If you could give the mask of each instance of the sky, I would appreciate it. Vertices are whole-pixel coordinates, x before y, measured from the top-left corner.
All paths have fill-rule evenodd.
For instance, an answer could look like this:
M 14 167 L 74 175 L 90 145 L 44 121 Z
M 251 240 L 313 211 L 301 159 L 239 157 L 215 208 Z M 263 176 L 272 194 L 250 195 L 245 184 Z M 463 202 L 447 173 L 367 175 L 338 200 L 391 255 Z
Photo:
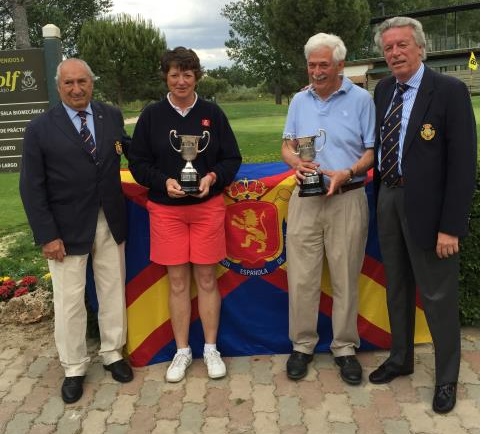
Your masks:
M 173 48 L 177 46 L 183 46 L 193 49 L 199 57 L 202 65 L 205 69 L 213 69 L 219 66 L 230 66 L 234 63 L 228 59 L 224 43 L 228 38 L 229 25 L 228 20 L 220 15 L 221 9 L 230 0 L 113 0 L 113 7 L 110 14 L 126 13 L 134 17 L 140 15 L 144 20 L 149 20 L 164 33 L 168 48 Z

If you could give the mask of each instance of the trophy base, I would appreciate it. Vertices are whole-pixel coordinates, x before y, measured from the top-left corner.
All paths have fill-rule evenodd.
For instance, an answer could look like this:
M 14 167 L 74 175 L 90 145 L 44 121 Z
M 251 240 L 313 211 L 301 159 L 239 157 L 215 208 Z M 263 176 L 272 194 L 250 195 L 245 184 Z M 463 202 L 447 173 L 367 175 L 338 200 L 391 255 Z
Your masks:
M 316 196 L 325 195 L 328 191 L 324 188 L 319 187 L 319 188 L 300 189 L 299 192 L 298 196 L 301 197 L 305 197 Z
M 181 190 L 188 194 L 196 194 L 200 193 L 199 186 L 200 182 L 199 181 L 199 177 L 198 173 L 194 170 L 183 170 L 181 174 L 180 184 Z
M 304 181 L 300 186 L 299 193 L 299 197 L 306 197 L 323 195 L 327 193 L 327 189 L 325 186 L 323 177 L 316 174 L 306 174 L 306 177 Z
M 197 185 L 195 186 L 187 186 L 181 185 L 181 190 L 185 192 L 187 194 L 196 194 L 200 193 L 200 191 Z

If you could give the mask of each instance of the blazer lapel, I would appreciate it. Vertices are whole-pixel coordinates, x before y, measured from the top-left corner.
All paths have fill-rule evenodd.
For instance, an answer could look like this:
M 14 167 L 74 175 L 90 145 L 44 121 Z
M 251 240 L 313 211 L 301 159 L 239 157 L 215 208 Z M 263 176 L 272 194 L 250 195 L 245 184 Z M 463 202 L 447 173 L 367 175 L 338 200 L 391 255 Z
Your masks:
M 403 154 L 405 156 L 411 146 L 416 135 L 420 130 L 420 125 L 424 117 L 424 115 L 430 104 L 432 98 L 433 88 L 433 78 L 430 70 L 426 67 L 421 81 L 411 113 L 406 132 L 403 149 Z
M 97 151 L 98 154 L 101 154 L 105 152 L 104 139 L 104 133 L 105 115 L 100 105 L 92 101 L 91 100 L 91 105 L 93 114 L 95 130 L 95 136 Z
M 380 108 L 381 106 L 381 126 L 387 113 L 389 107 L 393 98 L 394 91 L 395 89 L 395 85 L 396 81 L 393 79 L 386 87 L 386 91 L 382 93 L 382 98 Z
M 65 109 L 60 102 L 53 110 L 53 119 L 56 125 L 68 139 L 69 141 L 77 144 L 82 147 L 81 138 L 79 133 L 76 129 L 73 123 L 69 117 Z
M 378 133 L 380 133 L 375 136 L 379 137 L 379 144 L 380 146 L 381 130 L 383 125 L 384 119 L 390 105 L 393 95 L 396 81 L 393 76 L 389 81 L 385 83 L 384 89 L 380 89 L 379 94 L 379 101 L 376 101 L 376 105 L 380 108 L 377 111 L 377 123 Z

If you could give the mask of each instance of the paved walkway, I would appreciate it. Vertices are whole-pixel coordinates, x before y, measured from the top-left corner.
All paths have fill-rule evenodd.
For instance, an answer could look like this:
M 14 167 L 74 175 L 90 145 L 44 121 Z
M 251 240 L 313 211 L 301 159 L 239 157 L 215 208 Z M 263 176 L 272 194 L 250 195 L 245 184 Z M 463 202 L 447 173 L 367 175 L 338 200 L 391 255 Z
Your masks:
M 0 432 L 13 434 L 82 433 L 94 434 L 147 433 L 165 434 L 174 433 L 260 433 L 367 434 L 440 433 L 444 434 L 479 433 L 479 329 L 463 329 L 461 372 L 457 405 L 449 415 L 436 415 L 431 409 L 433 386 L 433 357 L 431 345 L 416 346 L 415 374 L 397 379 L 389 385 L 374 386 L 366 380 L 367 374 L 385 358 L 384 351 L 362 352 L 359 358 L 365 370 L 362 386 L 348 386 L 341 381 L 336 366 L 329 354 L 317 354 L 305 379 L 298 382 L 287 380 L 285 373 L 286 355 L 227 358 L 228 376 L 220 380 L 207 380 L 204 363 L 197 359 L 189 369 L 186 380 L 176 384 L 168 384 L 164 380 L 167 363 L 134 369 L 135 380 L 127 384 L 118 384 L 103 370 L 101 362 L 96 355 L 97 343 L 91 341 L 89 346 L 93 359 L 86 379 L 83 398 L 75 404 L 65 405 L 59 394 L 63 376 L 57 357 L 51 333 L 51 323 L 4 329 L 0 346 Z M 46 332 L 40 337 L 31 332 L 33 327 L 44 327 Z

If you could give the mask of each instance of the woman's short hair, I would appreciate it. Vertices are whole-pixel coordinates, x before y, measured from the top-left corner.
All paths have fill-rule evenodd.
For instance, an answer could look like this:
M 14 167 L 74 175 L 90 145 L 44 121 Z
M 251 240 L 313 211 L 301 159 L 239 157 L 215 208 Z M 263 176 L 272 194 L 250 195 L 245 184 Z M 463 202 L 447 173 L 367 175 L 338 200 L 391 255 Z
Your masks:
M 192 49 L 188 49 L 182 46 L 179 46 L 171 50 L 166 50 L 162 56 L 160 62 L 160 69 L 164 80 L 166 80 L 167 75 L 171 67 L 176 67 L 183 71 L 191 70 L 193 71 L 197 81 L 199 81 L 203 74 L 203 71 L 198 56 Z

